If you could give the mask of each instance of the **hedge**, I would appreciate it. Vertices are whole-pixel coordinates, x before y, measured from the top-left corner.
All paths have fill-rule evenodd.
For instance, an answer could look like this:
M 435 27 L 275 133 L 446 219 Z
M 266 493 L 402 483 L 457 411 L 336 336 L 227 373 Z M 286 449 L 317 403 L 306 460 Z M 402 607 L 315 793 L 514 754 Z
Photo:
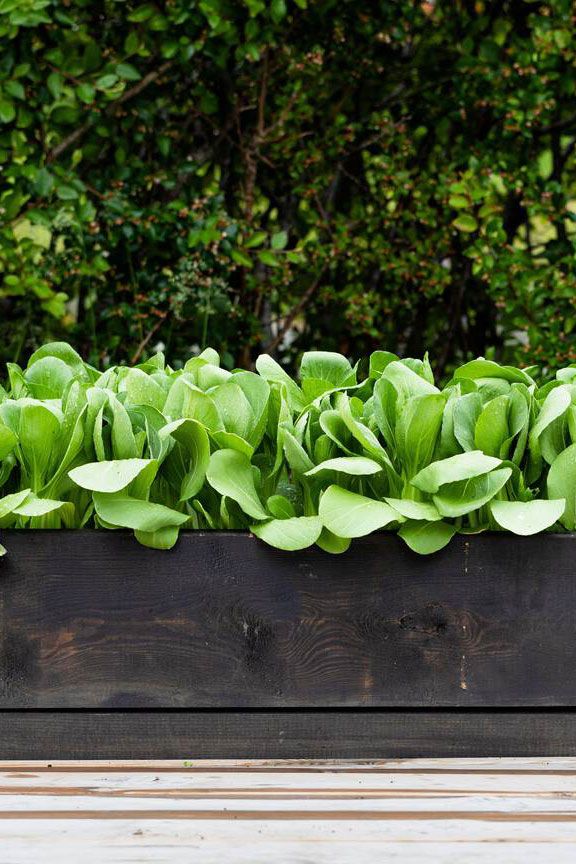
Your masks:
M 160 343 L 180 365 L 199 348 L 218 342 L 225 367 L 249 366 L 263 350 L 292 365 L 311 346 L 359 357 L 385 344 L 404 355 L 421 356 L 428 346 L 442 375 L 477 354 L 523 364 L 535 361 L 553 370 L 574 360 L 575 224 L 576 65 L 573 6 L 570 0 L 436 3 L 380 0 L 367 6 L 354 0 L 209 0 L 162 3 L 109 0 L 1 0 L 0 5 L 0 160 L 4 166 L 0 203 L 0 359 L 20 362 L 47 339 L 66 339 L 94 364 L 146 360 Z

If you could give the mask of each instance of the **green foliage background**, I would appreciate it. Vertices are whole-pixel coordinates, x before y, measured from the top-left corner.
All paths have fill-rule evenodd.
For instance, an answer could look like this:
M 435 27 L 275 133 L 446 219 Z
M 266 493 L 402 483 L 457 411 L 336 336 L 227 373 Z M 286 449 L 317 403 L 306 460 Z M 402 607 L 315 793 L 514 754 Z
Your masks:
M 0 360 L 17 360 L 46 339 L 66 338 L 94 363 L 144 359 L 160 341 L 174 361 L 209 343 L 221 347 L 226 365 L 249 365 L 262 349 L 290 362 L 306 346 L 359 355 L 381 347 L 416 356 L 429 348 L 442 375 L 458 360 L 482 353 L 509 361 L 557 366 L 575 361 L 576 49 L 572 0 L 423 2 L 336 0 L 183 0 L 140 4 L 131 0 L 0 0 Z

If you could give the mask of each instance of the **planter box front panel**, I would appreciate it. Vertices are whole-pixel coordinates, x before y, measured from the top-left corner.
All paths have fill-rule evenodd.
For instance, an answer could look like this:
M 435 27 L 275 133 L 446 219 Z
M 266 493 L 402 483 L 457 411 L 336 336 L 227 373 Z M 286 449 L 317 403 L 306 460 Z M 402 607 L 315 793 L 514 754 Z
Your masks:
M 425 559 L 412 553 L 394 536 L 383 534 L 356 541 L 347 555 L 331 556 L 318 550 L 282 554 L 243 533 L 185 533 L 171 553 L 146 549 L 122 532 L 3 532 L 2 541 L 10 552 L 0 563 L 0 709 L 249 708 L 381 707 L 432 708 L 576 706 L 576 537 L 551 535 L 522 539 L 501 535 L 456 538 L 445 551 Z

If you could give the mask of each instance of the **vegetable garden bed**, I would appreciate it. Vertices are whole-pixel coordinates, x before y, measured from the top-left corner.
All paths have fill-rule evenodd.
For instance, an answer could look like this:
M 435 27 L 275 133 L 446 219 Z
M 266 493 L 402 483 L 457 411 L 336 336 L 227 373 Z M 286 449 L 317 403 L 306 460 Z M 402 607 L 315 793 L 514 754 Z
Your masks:
M 10 363 L 0 395 L 0 531 L 8 553 L 0 562 L 0 753 L 5 757 L 350 756 L 575 754 L 576 564 L 576 463 L 576 366 L 558 371 L 554 380 L 542 380 L 539 370 L 510 368 L 482 358 L 463 364 L 443 387 L 437 386 L 428 360 L 400 359 L 384 350 L 353 366 L 346 357 L 328 352 L 306 352 L 294 379 L 267 354 L 257 359 L 256 372 L 221 369 L 218 353 L 209 348 L 174 370 L 160 353 L 133 368 L 93 369 L 68 345 L 54 342 L 34 352 L 25 369 Z
M 294 554 L 275 550 L 243 532 L 184 532 L 170 553 L 143 547 L 124 531 L 4 531 L 8 553 L 0 563 L 0 758 L 16 758 L 341 757 L 576 754 L 576 536 L 565 534 L 518 539 L 505 534 L 459 537 L 435 556 L 419 557 L 393 535 L 379 533 L 358 540 L 346 555 L 332 556 L 314 547 Z

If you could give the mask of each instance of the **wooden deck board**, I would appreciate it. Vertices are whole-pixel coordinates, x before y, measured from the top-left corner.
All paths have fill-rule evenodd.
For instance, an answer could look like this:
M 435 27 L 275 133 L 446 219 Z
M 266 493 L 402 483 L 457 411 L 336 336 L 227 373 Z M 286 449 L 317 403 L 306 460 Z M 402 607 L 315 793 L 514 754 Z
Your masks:
M 576 759 L 531 759 L 385 760 L 369 762 L 276 761 L 128 762 L 0 762 L 0 843 L 2 864 L 34 864 L 38 861 L 62 864 L 106 862 L 186 862 L 248 864 L 370 864 L 377 861 L 436 864 L 465 861 L 469 864 L 570 864 L 576 859 Z

